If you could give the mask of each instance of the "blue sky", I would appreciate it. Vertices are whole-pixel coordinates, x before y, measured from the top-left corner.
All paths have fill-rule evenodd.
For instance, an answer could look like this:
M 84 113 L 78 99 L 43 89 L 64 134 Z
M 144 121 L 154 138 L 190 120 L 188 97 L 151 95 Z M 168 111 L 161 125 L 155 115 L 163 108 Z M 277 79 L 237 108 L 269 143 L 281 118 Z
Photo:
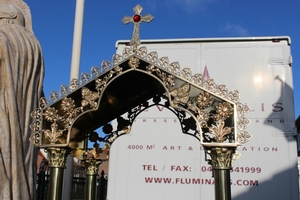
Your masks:
M 102 60 L 110 60 L 115 52 L 115 44 L 117 40 L 131 39 L 133 25 L 124 25 L 121 21 L 125 15 L 133 16 L 132 8 L 138 3 L 144 8 L 142 15 L 150 13 L 154 16 L 154 20 L 149 24 L 141 24 L 141 39 L 193 38 L 230 37 L 280 36 L 291 36 L 291 48 L 293 59 L 293 65 L 295 105 L 295 117 L 300 116 L 300 82 L 299 78 L 300 72 L 300 0 L 182 0 L 143 0 L 137 1 L 133 0 L 119 1 L 111 0 L 107 1 L 95 0 L 85 0 L 84 20 L 80 72 L 90 72 L 91 66 L 100 66 Z M 39 40 L 43 50 L 46 70 L 44 82 L 44 94 L 48 97 L 51 90 L 58 91 L 62 84 L 69 85 L 70 72 L 76 0 L 25 0 L 31 9 L 34 33 Z

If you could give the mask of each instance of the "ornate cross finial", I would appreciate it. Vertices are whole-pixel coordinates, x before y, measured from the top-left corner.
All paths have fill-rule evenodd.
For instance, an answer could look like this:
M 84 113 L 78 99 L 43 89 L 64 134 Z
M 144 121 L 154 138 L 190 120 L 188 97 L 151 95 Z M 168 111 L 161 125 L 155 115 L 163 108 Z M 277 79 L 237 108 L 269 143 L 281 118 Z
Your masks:
M 132 37 L 130 43 L 133 47 L 134 52 L 135 51 L 140 43 L 140 35 L 139 37 L 140 23 L 143 22 L 150 22 L 154 17 L 150 14 L 144 15 L 146 16 L 141 16 L 140 14 L 143 9 L 138 3 L 133 9 L 134 12 L 134 16 L 130 17 L 131 16 L 125 16 L 122 20 L 122 22 L 125 24 L 129 24 L 127 23 L 133 22 L 134 24 L 134 28 Z

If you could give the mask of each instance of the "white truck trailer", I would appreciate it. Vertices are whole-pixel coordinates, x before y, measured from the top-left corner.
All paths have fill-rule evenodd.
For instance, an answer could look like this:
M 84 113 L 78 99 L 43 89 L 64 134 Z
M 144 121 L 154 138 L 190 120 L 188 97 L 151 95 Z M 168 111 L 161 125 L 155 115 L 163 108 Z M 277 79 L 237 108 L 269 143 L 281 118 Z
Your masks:
M 296 131 L 295 126 L 292 69 L 292 58 L 290 49 L 291 41 L 288 36 L 275 37 L 180 39 L 154 40 L 144 40 L 140 46 L 145 46 L 148 53 L 156 51 L 159 57 L 168 57 L 170 63 L 178 61 L 181 68 L 191 68 L 194 74 L 199 72 L 206 79 L 214 79 L 215 83 L 226 85 L 229 90 L 239 90 L 242 102 L 247 103 L 251 110 L 246 117 L 252 121 L 247 129 L 252 135 L 252 139 L 238 149 L 242 156 L 232 164 L 231 181 L 232 199 L 237 200 L 269 199 L 276 200 L 298 200 L 298 179 Z M 175 115 L 162 107 L 157 106 L 146 111 L 137 117 L 130 134 L 120 137 L 111 148 L 109 165 L 108 184 L 108 200 L 126 199 L 135 200 L 147 199 L 148 200 L 160 200 L 177 199 L 194 200 L 198 199 L 209 200 L 214 200 L 214 181 L 212 177 L 211 168 L 204 159 L 204 151 L 198 141 L 191 137 L 183 135 Z M 130 41 L 116 41 L 116 53 L 122 55 L 123 48 L 128 45 Z

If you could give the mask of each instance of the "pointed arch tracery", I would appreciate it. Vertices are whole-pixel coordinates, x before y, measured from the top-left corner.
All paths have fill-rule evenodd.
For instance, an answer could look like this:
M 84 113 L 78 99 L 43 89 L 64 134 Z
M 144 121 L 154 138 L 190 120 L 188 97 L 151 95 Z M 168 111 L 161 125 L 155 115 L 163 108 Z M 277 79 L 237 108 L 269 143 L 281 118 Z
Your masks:
M 245 104 L 241 103 L 238 91 L 229 91 L 225 85 L 217 85 L 213 79 L 204 80 L 201 74 L 192 74 L 191 70 L 187 68 L 181 70 L 178 62 L 169 63 L 168 57 L 159 58 L 157 52 L 147 53 L 146 47 L 140 47 L 134 51 L 130 48 L 125 48 L 122 55 L 114 54 L 112 62 L 103 61 L 100 68 L 92 67 L 91 72 L 82 74 L 80 80 L 72 80 L 70 86 L 62 85 L 60 92 L 51 92 L 49 99 L 42 98 L 38 109 L 31 113 L 35 121 L 31 126 L 34 132 L 31 138 L 31 142 L 40 147 L 69 147 L 73 149 L 84 148 L 84 140 L 88 135 L 101 126 L 129 111 L 129 113 L 147 103 L 149 99 L 155 98 L 165 99 L 178 117 L 182 111 L 187 112 L 193 119 L 197 127 L 194 136 L 198 138 L 203 146 L 223 146 L 236 147 L 248 141 L 252 136 L 245 130 L 250 122 L 245 116 L 249 109 Z M 114 141 L 115 132 L 108 132 L 108 136 L 102 140 L 108 144 Z M 184 118 L 180 121 L 183 128 L 185 122 L 192 119 Z

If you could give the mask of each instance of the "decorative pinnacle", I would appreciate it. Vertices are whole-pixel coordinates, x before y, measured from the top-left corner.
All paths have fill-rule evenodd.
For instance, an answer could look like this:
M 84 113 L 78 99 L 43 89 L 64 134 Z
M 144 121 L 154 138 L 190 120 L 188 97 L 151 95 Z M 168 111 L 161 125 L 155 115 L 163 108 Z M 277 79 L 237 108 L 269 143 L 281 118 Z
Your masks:
M 143 22 L 150 22 L 154 17 L 150 14 L 144 15 L 146 16 L 141 16 L 140 14 L 143 9 L 138 3 L 133 9 L 134 13 L 134 16 L 130 17 L 131 16 L 125 16 L 122 20 L 123 23 L 126 24 L 130 23 L 130 22 L 134 23 L 133 35 L 132 36 L 130 43 L 133 47 L 134 52 L 135 51 L 140 43 L 140 35 L 139 37 L 140 31 L 140 23 Z

